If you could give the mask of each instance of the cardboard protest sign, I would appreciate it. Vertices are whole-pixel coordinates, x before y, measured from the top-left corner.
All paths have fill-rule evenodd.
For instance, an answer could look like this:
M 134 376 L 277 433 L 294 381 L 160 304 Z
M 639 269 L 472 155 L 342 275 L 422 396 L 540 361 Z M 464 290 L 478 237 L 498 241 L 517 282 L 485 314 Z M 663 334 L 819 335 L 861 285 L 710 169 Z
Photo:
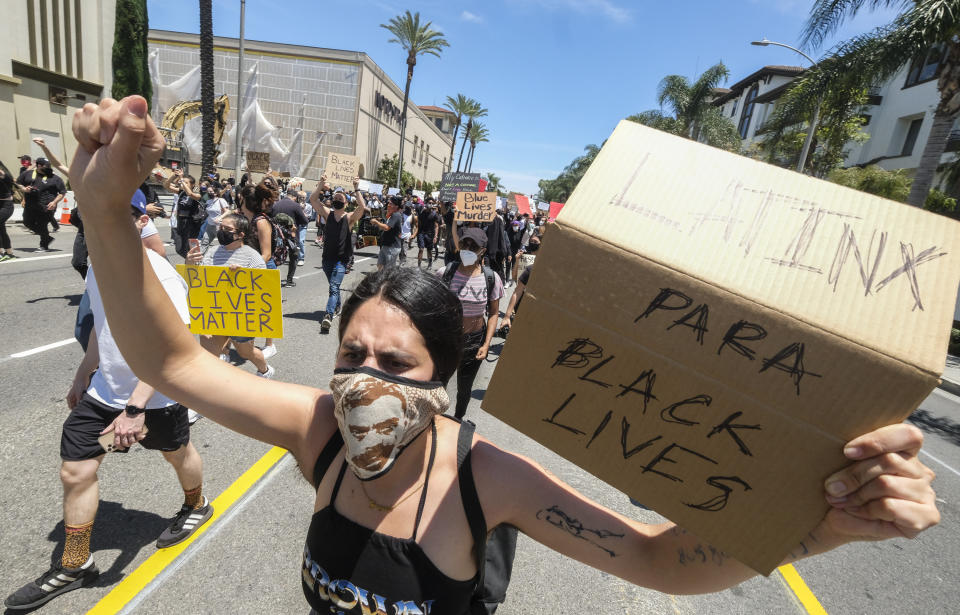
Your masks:
M 485 192 L 487 191 L 488 181 L 485 179 L 480 179 L 477 190 L 479 192 Z
M 264 152 L 246 151 L 246 170 L 253 173 L 267 173 L 270 168 L 270 152 Z
M 392 187 L 388 189 L 387 194 L 388 196 L 399 195 L 400 193 L 400 189 L 395 187 Z
M 412 192 L 412 196 L 418 197 L 421 201 L 425 198 L 425 192 L 421 190 L 413 190 Z
M 496 214 L 496 194 L 485 192 L 457 192 L 455 217 L 456 221 L 472 222 L 491 222 Z
M 242 268 L 232 271 L 227 267 L 176 265 L 177 270 L 188 283 L 188 302 L 190 314 L 190 331 L 195 334 L 224 335 L 247 337 L 282 338 L 283 334 L 280 282 L 280 273 L 276 270 Z
M 533 215 L 531 208 L 529 199 L 525 195 L 516 194 L 514 196 L 517 206 L 518 214 L 522 215 L 525 214 Z
M 452 202 L 457 200 L 457 193 L 462 192 L 479 192 L 480 174 L 478 173 L 447 172 L 443 174 L 439 191 L 439 200 Z
M 359 157 L 351 155 L 335 153 L 329 153 L 327 161 L 327 165 L 324 173 L 330 185 L 334 188 L 338 186 L 348 189 L 352 188 L 354 179 L 359 176 L 359 169 L 360 161 Z
M 823 479 L 846 464 L 842 444 L 877 427 L 903 421 L 934 388 L 943 369 L 960 270 L 960 225 L 943 217 L 627 122 L 621 122 L 548 230 L 519 315 L 483 403 L 484 409 L 761 573 L 769 574 L 826 514 Z
M 565 205 L 564 203 L 551 202 L 550 204 L 548 216 L 548 221 L 554 221 L 558 215 Z
M 383 194 L 384 185 L 377 183 L 371 183 L 369 187 L 368 192 L 379 195 Z
M 440 193 L 439 192 L 438 190 L 430 192 L 430 196 L 435 199 L 437 199 L 438 198 Z
M 365 192 L 370 192 L 372 184 L 369 180 L 360 179 L 358 183 L 358 190 Z

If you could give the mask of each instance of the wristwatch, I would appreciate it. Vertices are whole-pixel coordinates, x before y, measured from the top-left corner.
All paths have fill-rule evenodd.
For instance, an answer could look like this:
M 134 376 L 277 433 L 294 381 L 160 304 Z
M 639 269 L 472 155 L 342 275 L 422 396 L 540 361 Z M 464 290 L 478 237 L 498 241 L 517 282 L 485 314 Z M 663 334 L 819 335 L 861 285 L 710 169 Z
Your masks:
M 126 405 L 125 412 L 128 417 L 135 417 L 145 412 L 145 408 L 138 407 L 133 405 Z

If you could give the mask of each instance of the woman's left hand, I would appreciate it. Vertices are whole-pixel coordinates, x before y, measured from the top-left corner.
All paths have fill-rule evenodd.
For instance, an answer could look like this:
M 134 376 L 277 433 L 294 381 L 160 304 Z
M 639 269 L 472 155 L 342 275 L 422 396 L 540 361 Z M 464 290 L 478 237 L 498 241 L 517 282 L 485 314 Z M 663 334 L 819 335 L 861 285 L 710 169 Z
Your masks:
M 912 425 L 898 424 L 881 428 L 850 441 L 844 448 L 845 457 L 856 462 L 827 478 L 824 484 L 826 500 L 832 507 L 813 535 L 824 531 L 836 536 L 841 542 L 876 540 L 899 537 L 914 538 L 923 531 L 939 523 L 940 516 L 931 484 L 935 474 L 919 460 L 918 455 L 923 442 L 923 433 Z
M 488 346 L 486 344 L 478 348 L 476 355 L 476 360 L 482 360 L 486 359 L 488 352 Z

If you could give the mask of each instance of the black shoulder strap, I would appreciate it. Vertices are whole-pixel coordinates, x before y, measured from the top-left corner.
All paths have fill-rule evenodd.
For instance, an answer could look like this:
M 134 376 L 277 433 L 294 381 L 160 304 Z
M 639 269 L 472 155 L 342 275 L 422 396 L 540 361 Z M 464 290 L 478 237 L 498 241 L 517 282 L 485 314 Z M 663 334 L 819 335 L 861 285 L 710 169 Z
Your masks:
M 487 529 L 480 502 L 476 491 L 471 462 L 471 451 L 475 426 L 471 421 L 463 420 L 460 426 L 457 449 L 458 478 L 461 498 L 473 539 L 479 575 L 479 586 L 482 586 L 487 534 Z
M 344 441 L 338 428 L 330 438 L 318 457 L 313 470 L 313 487 L 318 488 L 323 478 L 336 456 L 343 446 Z
M 446 267 L 443 274 L 442 279 L 445 285 L 449 287 L 451 283 L 458 265 L 456 262 L 450 262 Z
M 494 272 L 489 266 L 483 265 L 483 272 L 486 280 L 487 290 L 487 300 L 488 302 L 493 299 L 491 299 L 493 291 L 495 285 Z

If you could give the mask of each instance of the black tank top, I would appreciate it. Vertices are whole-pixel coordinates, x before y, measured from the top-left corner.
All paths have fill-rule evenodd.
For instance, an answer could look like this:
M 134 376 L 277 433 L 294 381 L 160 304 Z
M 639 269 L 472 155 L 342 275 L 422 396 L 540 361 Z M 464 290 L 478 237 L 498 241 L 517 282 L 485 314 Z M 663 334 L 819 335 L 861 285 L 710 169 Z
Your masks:
M 336 260 L 346 263 L 353 254 L 351 231 L 350 214 L 344 214 L 338 222 L 335 216 L 335 210 L 331 209 L 330 213 L 326 218 L 324 229 L 324 242 L 322 256 L 322 260 Z
M 416 542 L 436 451 L 437 428 L 433 425 L 433 437 L 426 478 L 421 494 L 412 538 L 404 539 L 382 534 L 351 521 L 337 512 L 335 505 L 337 495 L 347 467 L 346 460 L 342 464 L 328 505 L 314 514 L 309 529 L 303 556 L 302 585 L 306 598 L 315 613 L 323 614 L 348 615 L 405 613 L 411 615 L 462 615 L 467 613 L 479 576 L 466 581 L 452 579 L 439 570 Z M 314 481 L 317 486 L 344 443 L 338 430 L 325 447 L 317 461 L 314 472 Z

